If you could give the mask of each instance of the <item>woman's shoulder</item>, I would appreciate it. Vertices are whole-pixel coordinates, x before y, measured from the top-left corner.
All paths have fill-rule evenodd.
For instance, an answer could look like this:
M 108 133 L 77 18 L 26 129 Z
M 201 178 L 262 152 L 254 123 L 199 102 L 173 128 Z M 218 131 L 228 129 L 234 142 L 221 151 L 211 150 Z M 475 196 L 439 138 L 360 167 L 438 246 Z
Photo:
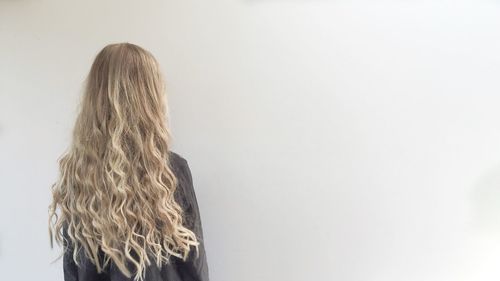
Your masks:
M 175 151 L 171 150 L 169 150 L 169 157 L 170 159 L 179 161 L 180 160 L 185 160 L 185 158 L 181 155 Z
M 174 151 L 170 150 L 169 153 L 169 160 L 168 160 L 171 167 L 176 175 L 182 174 L 183 176 L 185 173 L 186 169 L 188 166 L 187 160 L 180 154 Z

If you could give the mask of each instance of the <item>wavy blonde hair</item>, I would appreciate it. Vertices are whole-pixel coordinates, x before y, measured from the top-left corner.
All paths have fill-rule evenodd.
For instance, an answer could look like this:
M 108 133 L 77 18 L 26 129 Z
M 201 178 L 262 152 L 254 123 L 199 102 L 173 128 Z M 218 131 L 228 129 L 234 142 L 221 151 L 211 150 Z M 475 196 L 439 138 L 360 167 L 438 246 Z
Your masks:
M 73 133 L 71 147 L 59 158 L 60 176 L 52 187 L 53 200 L 49 208 L 49 227 L 50 243 L 53 248 L 53 239 L 66 250 L 71 249 L 73 258 L 77 264 L 81 263 L 78 252 L 83 251 L 100 273 L 112 261 L 123 274 L 136 280 L 143 280 L 146 267 L 154 261 L 158 266 L 169 262 L 170 255 L 186 260 L 192 245 L 198 250 L 199 243 L 195 234 L 183 225 L 183 210 L 175 200 L 174 195 L 178 182 L 170 166 L 169 149 L 170 133 L 167 124 L 167 114 L 164 81 L 157 62 L 151 53 L 136 45 L 128 43 L 108 45 L 98 53 L 89 73 Z M 65 230 L 70 240 L 66 241 Z

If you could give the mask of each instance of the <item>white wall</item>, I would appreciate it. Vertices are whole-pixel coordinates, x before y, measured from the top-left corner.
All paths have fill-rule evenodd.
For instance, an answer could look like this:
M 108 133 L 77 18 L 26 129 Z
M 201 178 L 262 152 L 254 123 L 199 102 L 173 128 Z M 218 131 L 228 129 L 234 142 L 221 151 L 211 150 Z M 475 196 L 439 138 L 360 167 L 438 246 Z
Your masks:
M 56 160 L 68 144 L 81 86 L 95 54 L 108 43 L 127 41 L 144 46 L 156 55 L 167 75 L 175 149 L 190 162 L 202 214 L 212 281 L 296 281 L 300 280 L 385 281 L 500 280 L 500 2 L 492 0 L 447 1 L 345 0 L 330 1 L 298 0 L 124 1 L 0 0 L 0 270 L 3 280 L 62 280 L 61 263 L 48 264 L 58 253 L 48 247 L 47 212 L 50 185 L 58 174 Z

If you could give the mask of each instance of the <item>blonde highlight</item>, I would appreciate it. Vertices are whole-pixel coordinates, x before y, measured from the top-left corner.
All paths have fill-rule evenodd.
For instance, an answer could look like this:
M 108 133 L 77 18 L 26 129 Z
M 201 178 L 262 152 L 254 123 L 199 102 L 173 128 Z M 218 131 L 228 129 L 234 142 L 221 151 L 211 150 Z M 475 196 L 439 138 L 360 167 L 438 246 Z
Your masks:
M 49 231 L 51 246 L 54 239 L 67 250 L 70 244 L 73 258 L 78 265 L 81 250 L 101 273 L 111 261 L 127 277 L 134 276 L 134 280 L 143 280 L 146 267 L 154 262 L 159 266 L 169 262 L 170 257 L 174 256 L 186 260 L 193 245 L 197 250 L 199 243 L 195 234 L 183 225 L 183 210 L 173 196 L 179 182 L 171 168 L 169 149 L 171 136 L 167 124 L 165 85 L 157 62 L 151 53 L 136 45 L 128 43 L 106 45 L 95 58 L 88 76 L 73 134 L 71 146 L 59 159 L 60 176 L 52 187 L 52 202 L 49 208 Z M 65 241 L 64 230 L 71 241 Z

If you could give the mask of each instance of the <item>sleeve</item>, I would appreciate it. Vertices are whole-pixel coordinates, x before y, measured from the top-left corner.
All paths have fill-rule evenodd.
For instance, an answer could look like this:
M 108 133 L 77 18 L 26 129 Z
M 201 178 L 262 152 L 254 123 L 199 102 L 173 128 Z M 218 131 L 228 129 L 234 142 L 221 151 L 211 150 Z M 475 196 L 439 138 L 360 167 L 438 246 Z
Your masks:
M 64 251 L 63 256 L 63 266 L 64 280 L 67 281 L 78 281 L 78 267 L 75 262 L 73 258 L 73 248 L 70 241 L 68 236 L 66 227 L 64 227 L 63 230 L 63 247 Z
M 199 207 L 193 185 L 193 181 L 190 169 L 187 161 L 183 159 L 181 167 L 184 180 L 184 195 L 187 203 L 184 211 L 185 215 L 185 226 L 194 232 L 200 244 L 198 246 L 198 256 L 194 247 L 191 251 L 186 261 L 181 261 L 178 266 L 181 268 L 182 280 L 197 281 L 209 281 L 209 274 L 206 253 L 204 243 L 203 232 Z

